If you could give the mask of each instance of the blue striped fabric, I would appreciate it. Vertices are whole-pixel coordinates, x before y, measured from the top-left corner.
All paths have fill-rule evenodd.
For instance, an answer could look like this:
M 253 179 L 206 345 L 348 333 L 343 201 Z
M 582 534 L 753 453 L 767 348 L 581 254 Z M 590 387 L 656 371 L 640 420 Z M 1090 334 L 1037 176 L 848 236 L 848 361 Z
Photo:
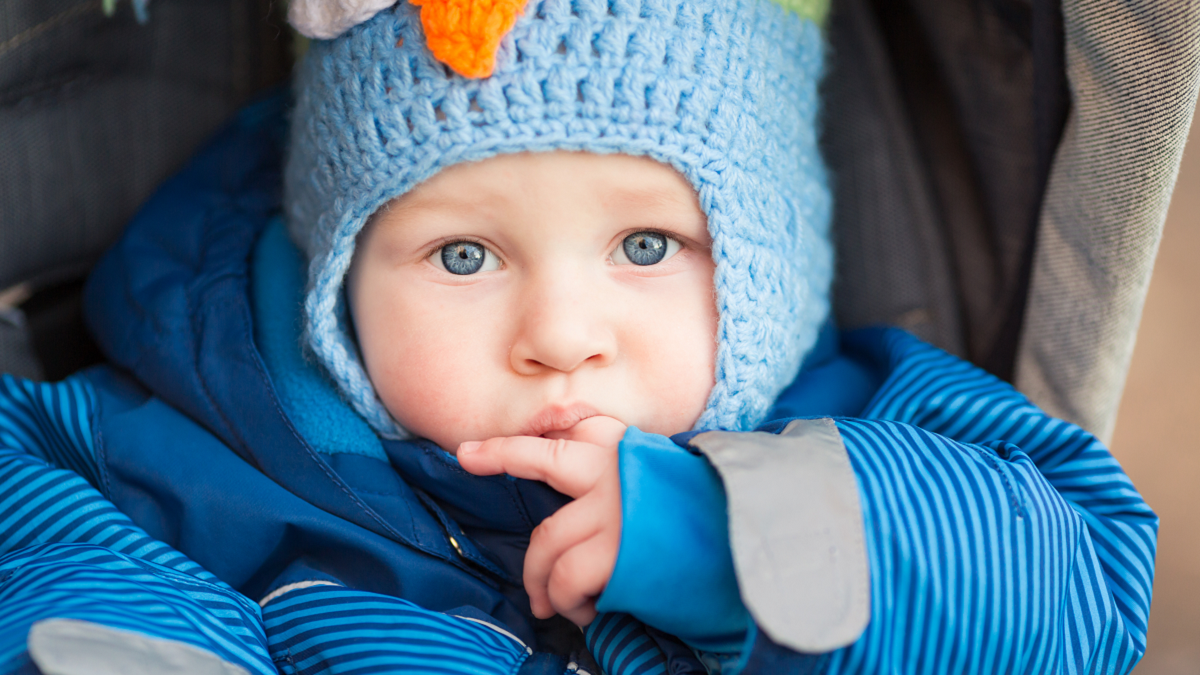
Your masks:
M 106 548 L 83 544 L 49 544 L 22 549 L 19 553 L 0 558 L 0 605 L 4 610 L 0 617 L 0 671 L 11 672 L 27 664 L 26 636 L 34 622 L 51 618 L 76 619 L 186 644 L 206 650 L 253 673 L 264 675 L 276 672 L 263 647 L 264 640 L 255 615 L 231 591 L 132 556 L 118 554 Z
M 207 650 L 254 673 L 275 673 L 268 657 L 257 606 L 178 552 L 146 535 L 77 474 L 48 466 L 44 462 L 19 451 L 0 448 L 0 608 L 0 671 L 10 672 L 28 661 L 24 639 L 33 623 L 45 618 L 74 618 L 138 632 L 155 637 L 180 641 Z
M 51 618 L 79 619 L 183 643 L 207 650 L 254 673 L 276 673 L 268 657 L 258 607 L 176 550 L 151 538 L 111 504 L 81 474 L 98 483 L 90 421 L 96 398 L 87 380 L 71 379 L 55 385 L 32 383 L 5 376 L 0 382 L 0 608 L 0 672 L 15 672 L 30 666 L 24 638 L 35 621 Z M 71 467 L 74 471 L 48 466 L 46 461 Z
M 608 675 L 667 675 L 667 661 L 661 650 L 640 621 L 624 613 L 602 613 L 586 628 L 585 635 L 588 647 L 599 664 Z
M 0 673 L 16 672 L 31 667 L 24 640 L 33 622 L 48 618 L 79 619 L 194 645 L 257 673 L 361 673 L 409 671 L 463 675 L 517 673 L 530 651 L 514 636 L 477 620 L 428 611 L 402 599 L 332 586 L 314 586 L 289 592 L 269 604 L 260 619 L 260 608 L 174 549 L 147 536 L 88 483 L 100 484 L 91 425 L 96 396 L 88 380 L 76 377 L 56 384 L 35 383 L 6 376 L 0 379 L 0 608 Z M 68 467 L 74 471 L 46 466 L 46 462 Z
M 499 628 L 477 620 L 426 610 L 406 600 L 332 585 L 313 585 L 292 590 L 270 601 L 262 611 L 272 657 L 285 675 L 397 672 L 443 673 L 450 675 L 511 675 L 518 671 L 531 652 L 516 637 Z
M 39 383 L 0 374 L 0 448 L 18 449 L 42 458 L 56 466 L 73 471 L 84 477 L 94 486 L 100 487 L 95 454 L 91 419 L 95 406 L 95 394 L 89 382 L 77 376 L 69 378 L 59 383 Z
M 872 621 L 858 643 L 832 654 L 830 673 L 1128 673 L 1144 651 L 1158 520 L 1104 446 L 1079 427 L 1046 416 L 1007 384 L 898 330 L 884 336 L 893 371 L 863 416 L 877 420 L 843 419 L 837 421 L 861 486 L 872 576 Z

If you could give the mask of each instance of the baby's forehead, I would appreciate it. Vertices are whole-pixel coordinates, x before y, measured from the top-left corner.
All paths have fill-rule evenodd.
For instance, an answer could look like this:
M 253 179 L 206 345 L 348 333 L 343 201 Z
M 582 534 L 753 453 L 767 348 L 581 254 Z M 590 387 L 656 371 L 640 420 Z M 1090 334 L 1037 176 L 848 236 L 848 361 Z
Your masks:
M 685 177 L 668 164 L 648 157 L 622 153 L 605 154 L 581 151 L 551 150 L 553 151 L 500 154 L 483 159 L 451 165 L 418 184 L 409 192 L 460 197 L 471 197 L 458 191 L 468 187 L 486 191 L 501 186 L 519 188 L 514 192 L 510 190 L 506 194 L 519 197 L 522 192 L 519 187 L 541 181 L 571 180 L 584 187 L 611 192 L 613 196 L 655 201 L 691 201 L 695 191 Z
M 514 153 L 450 166 L 388 202 L 376 212 L 375 219 L 402 219 L 428 213 L 483 217 L 531 208 L 569 205 L 577 209 L 618 214 L 639 214 L 645 217 L 703 217 L 696 191 L 683 175 L 670 166 L 647 157 L 629 155 L 560 151 Z

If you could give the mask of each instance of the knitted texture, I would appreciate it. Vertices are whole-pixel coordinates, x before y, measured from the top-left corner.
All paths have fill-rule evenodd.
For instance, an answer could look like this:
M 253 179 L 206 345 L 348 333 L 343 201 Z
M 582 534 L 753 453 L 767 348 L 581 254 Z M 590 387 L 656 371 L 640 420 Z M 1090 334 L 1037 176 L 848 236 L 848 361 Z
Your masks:
M 819 25 L 768 0 L 531 0 L 498 49 L 492 77 L 470 80 L 451 73 L 426 48 L 417 8 L 402 2 L 331 41 L 314 43 L 297 73 L 297 98 L 285 178 L 285 200 L 290 234 L 311 259 L 305 309 L 308 345 L 355 408 L 384 437 L 405 436 L 377 398 L 349 334 L 343 286 L 358 232 L 375 210 L 448 166 L 506 153 L 566 150 L 646 156 L 674 167 L 695 187 L 711 233 L 719 323 L 714 388 L 696 429 L 752 429 L 796 373 L 827 314 L 833 255 L 829 241 L 830 195 L 817 144 L 818 81 L 823 67 L 823 41 Z
M 292 0 L 289 4 L 288 20 L 296 30 L 306 37 L 317 39 L 333 39 L 350 28 L 371 18 L 381 10 L 394 4 L 396 0 Z M 828 13 L 830 0 L 772 0 L 782 7 L 819 23 L 823 23 Z M 443 0 L 442 4 L 447 7 L 457 7 L 456 11 L 472 12 L 478 6 L 489 12 L 496 0 Z M 502 37 L 512 27 L 512 21 L 506 20 L 502 29 L 491 27 L 486 29 Z M 111 15 L 114 10 L 117 0 L 104 0 L 105 13 Z M 464 23 L 457 17 L 451 17 L 449 23 Z M 133 0 L 143 6 L 150 0 Z M 524 2 L 513 4 L 519 11 Z M 411 0 L 412 4 L 423 5 L 427 3 Z M 426 22 L 425 31 L 430 34 L 430 26 Z

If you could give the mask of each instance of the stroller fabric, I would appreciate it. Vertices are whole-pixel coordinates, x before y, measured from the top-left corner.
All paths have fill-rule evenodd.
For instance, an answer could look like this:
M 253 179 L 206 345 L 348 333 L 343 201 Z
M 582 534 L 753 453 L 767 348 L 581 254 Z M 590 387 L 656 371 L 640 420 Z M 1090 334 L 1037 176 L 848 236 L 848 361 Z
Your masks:
M 833 178 L 837 267 L 834 304 L 840 326 L 850 328 L 880 323 L 901 326 L 1015 384 L 1039 406 L 1108 440 L 1113 427 L 1147 286 L 1200 83 L 1200 6 L 1196 3 L 1131 3 L 1087 0 L 837 0 L 829 21 L 830 71 L 824 86 L 824 154 Z

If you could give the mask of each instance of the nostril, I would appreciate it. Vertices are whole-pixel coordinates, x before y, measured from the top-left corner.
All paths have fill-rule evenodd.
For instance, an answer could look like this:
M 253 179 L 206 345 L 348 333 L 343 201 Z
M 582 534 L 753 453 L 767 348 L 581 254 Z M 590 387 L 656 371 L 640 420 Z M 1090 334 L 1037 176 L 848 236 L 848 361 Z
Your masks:
M 510 348 L 510 362 L 515 369 L 530 374 L 539 374 L 545 371 L 569 373 L 581 367 L 601 367 L 617 354 L 617 342 L 615 334 L 602 325 L 598 325 L 593 316 L 576 312 L 557 312 L 535 311 L 523 321 L 522 329 Z

